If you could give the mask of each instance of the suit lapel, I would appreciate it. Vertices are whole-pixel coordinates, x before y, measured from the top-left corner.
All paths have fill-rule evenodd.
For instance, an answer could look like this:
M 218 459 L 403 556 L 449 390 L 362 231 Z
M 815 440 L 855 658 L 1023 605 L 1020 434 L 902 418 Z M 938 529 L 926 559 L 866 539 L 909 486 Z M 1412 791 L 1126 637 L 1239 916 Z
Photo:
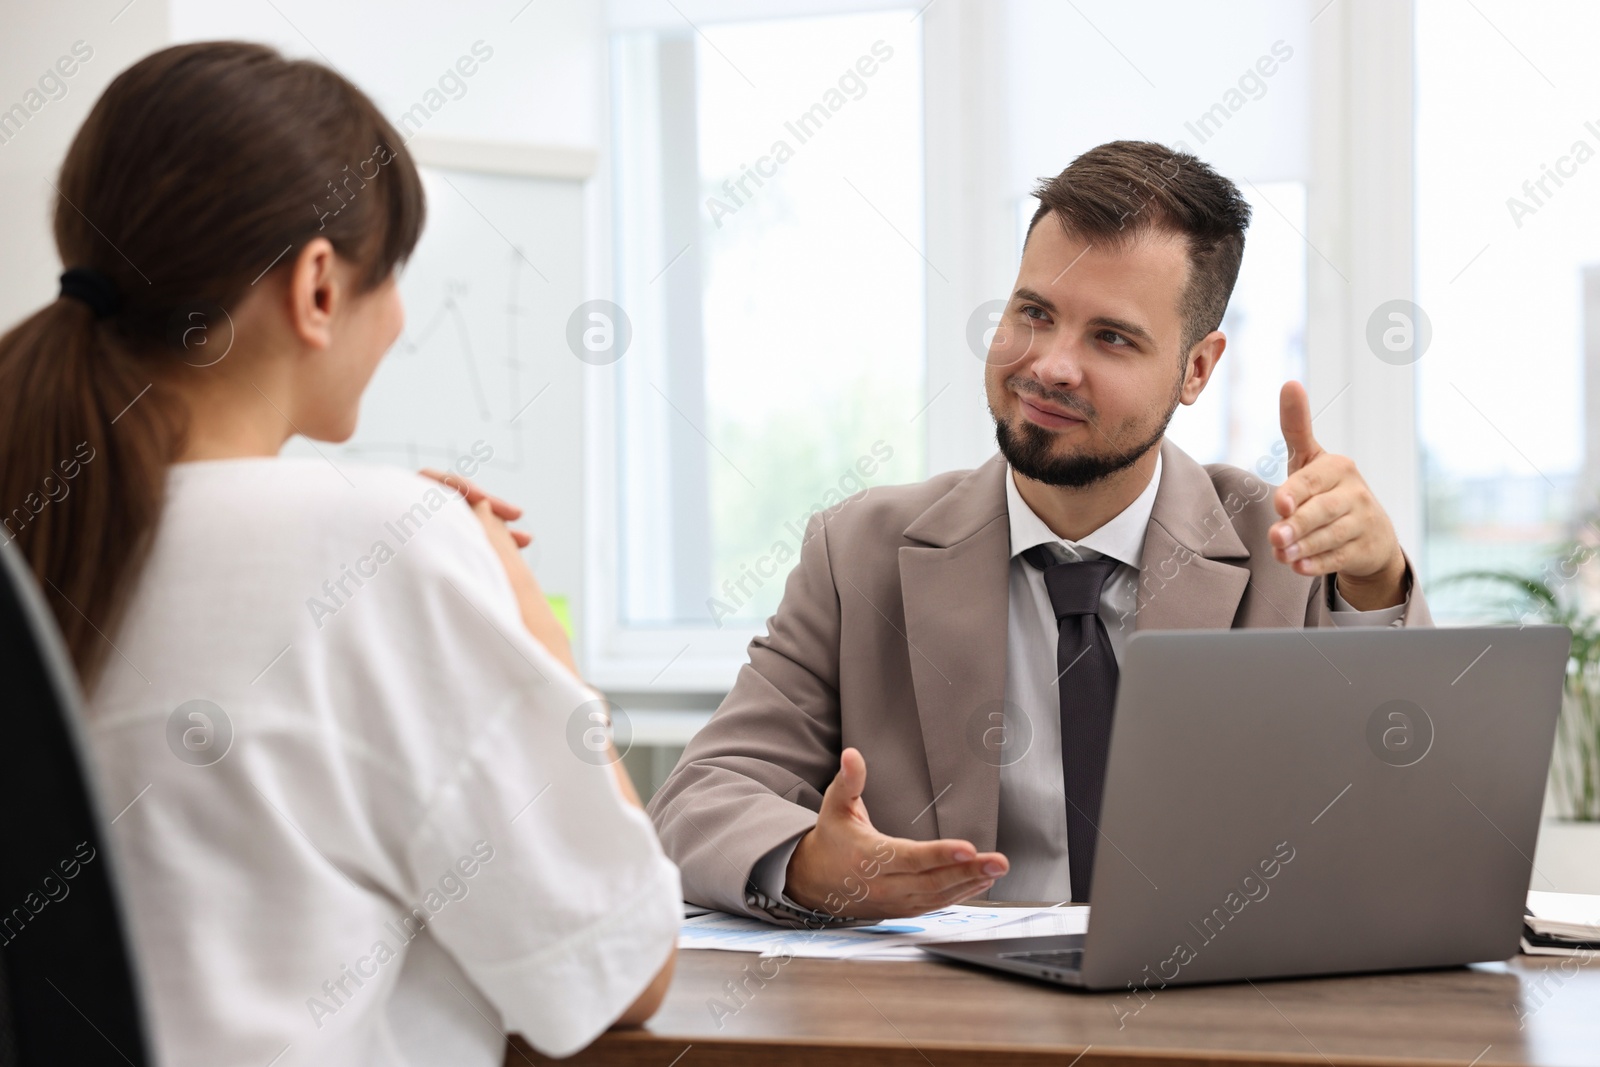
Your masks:
M 904 535 L 917 544 L 900 547 L 898 557 L 912 679 L 933 794 L 931 836 L 967 839 L 983 852 L 995 848 L 999 795 L 999 767 L 982 757 L 981 743 L 968 744 L 989 725 L 986 715 L 1004 698 L 1009 588 L 1010 544 L 1004 489 L 1005 463 L 997 457 L 973 472 L 911 524 Z
M 1162 442 L 1162 478 L 1152 510 L 1141 561 L 1135 630 L 1230 628 L 1250 580 L 1249 568 L 1223 560 L 1249 560 L 1250 554 L 1232 526 L 1233 512 L 1224 507 L 1206 469 L 1169 441 Z

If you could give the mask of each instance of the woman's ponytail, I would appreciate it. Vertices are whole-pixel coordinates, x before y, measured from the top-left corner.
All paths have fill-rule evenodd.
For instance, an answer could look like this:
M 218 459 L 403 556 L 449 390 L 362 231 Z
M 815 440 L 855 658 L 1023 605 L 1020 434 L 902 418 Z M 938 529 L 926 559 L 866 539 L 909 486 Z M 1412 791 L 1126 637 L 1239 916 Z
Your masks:
M 166 468 L 181 447 L 181 409 L 167 398 L 136 360 L 111 340 L 94 310 L 80 299 L 63 295 L 0 339 L 0 507 L 0 524 L 28 561 L 54 614 L 79 675 L 87 685 L 111 648 L 105 632 L 115 626 L 126 585 L 119 578 L 137 569 L 162 506 Z

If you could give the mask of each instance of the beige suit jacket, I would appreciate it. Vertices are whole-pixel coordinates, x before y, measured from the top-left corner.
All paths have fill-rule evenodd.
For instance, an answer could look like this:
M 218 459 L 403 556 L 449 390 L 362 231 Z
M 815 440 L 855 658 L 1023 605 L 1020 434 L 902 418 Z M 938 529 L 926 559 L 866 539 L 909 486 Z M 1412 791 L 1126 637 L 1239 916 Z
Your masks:
M 914 839 L 961 838 L 985 852 L 996 847 L 1000 770 L 974 737 L 1005 692 L 1010 552 L 1004 460 L 998 455 L 973 471 L 942 474 L 919 484 L 871 489 L 813 517 L 768 634 L 751 641 L 748 663 L 712 720 L 699 732 L 648 809 L 668 854 L 680 867 L 686 900 L 716 909 L 793 920 L 748 884 L 753 867 L 767 853 L 811 828 L 844 746 L 858 747 L 868 765 L 864 802 L 875 826 L 886 834 Z M 1203 467 L 1170 441 L 1162 442 L 1163 469 L 1141 559 L 1136 629 L 1332 626 L 1324 579 L 1301 576 L 1273 557 L 1267 532 L 1276 519 L 1269 485 L 1246 470 L 1221 464 Z M 1432 625 L 1420 588 L 1413 581 L 1404 626 Z

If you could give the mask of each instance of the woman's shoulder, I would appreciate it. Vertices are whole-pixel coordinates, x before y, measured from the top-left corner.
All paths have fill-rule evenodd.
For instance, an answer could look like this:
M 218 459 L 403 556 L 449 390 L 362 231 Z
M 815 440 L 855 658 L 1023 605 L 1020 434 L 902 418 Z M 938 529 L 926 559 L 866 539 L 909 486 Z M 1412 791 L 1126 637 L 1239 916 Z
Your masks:
M 445 510 L 460 494 L 432 479 L 404 468 L 388 465 L 310 457 L 253 457 L 178 463 L 169 467 L 168 502 L 175 510 L 229 516 L 272 525 L 308 525 L 324 530 L 336 526 L 407 521 L 412 524 Z
M 407 555 L 417 563 L 438 555 L 459 556 L 465 544 L 471 555 L 490 555 L 475 517 L 456 491 L 416 472 L 395 466 L 311 457 L 266 457 L 180 463 L 170 468 L 161 540 L 180 554 L 226 544 L 237 554 L 256 546 L 276 558 L 291 553 L 309 564 L 326 556 L 338 563 L 357 549 Z

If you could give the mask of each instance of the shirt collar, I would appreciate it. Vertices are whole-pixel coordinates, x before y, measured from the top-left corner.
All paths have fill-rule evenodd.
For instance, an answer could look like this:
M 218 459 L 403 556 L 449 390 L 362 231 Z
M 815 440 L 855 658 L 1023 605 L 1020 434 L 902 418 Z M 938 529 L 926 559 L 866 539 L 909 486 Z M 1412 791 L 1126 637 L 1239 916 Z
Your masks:
M 1010 533 L 1010 549 L 1012 559 L 1038 544 L 1057 543 L 1072 549 L 1088 549 L 1136 568 L 1140 565 L 1145 537 L 1162 473 L 1162 459 L 1158 450 L 1155 469 L 1148 484 L 1138 497 L 1121 512 L 1103 525 L 1076 542 L 1057 537 L 1025 501 L 1016 487 L 1013 470 L 1008 466 L 1005 484 Z

